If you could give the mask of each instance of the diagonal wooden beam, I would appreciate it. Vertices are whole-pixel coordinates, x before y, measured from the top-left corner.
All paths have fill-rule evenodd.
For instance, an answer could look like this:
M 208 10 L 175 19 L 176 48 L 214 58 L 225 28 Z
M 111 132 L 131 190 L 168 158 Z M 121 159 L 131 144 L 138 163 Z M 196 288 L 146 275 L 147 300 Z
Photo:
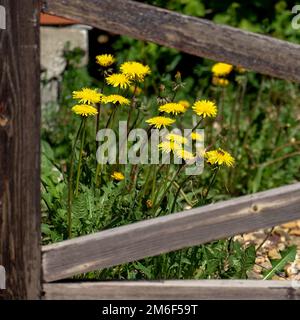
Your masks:
M 76 20 L 85 24 L 118 34 L 130 36 L 134 38 L 149 41 L 180 50 L 184 52 L 198 56 L 242 66 L 261 73 L 285 79 L 300 82 L 300 46 L 292 43 L 230 27 L 216 24 L 207 20 L 184 15 L 149 5 L 129 0 L 43 0 L 43 12 L 57 15 Z
M 62 279 L 81 273 L 104 268 L 187 247 L 204 243 L 242 233 L 273 226 L 300 218 L 300 183 L 299 183 L 263 192 L 205 206 L 166 216 L 143 221 L 50 245 L 44 246 L 42 250 L 43 258 L 43 275 L 46 282 Z

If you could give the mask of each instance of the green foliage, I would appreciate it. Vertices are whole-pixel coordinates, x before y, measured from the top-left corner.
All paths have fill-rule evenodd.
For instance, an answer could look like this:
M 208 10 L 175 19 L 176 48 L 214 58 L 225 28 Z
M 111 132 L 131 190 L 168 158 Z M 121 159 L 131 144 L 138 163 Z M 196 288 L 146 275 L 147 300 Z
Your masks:
M 281 259 L 275 259 L 271 260 L 272 268 L 269 270 L 264 272 L 264 280 L 272 279 L 273 276 L 279 273 L 283 270 L 287 263 L 292 262 L 294 261 L 297 253 L 297 247 L 295 246 L 291 246 L 281 252 Z

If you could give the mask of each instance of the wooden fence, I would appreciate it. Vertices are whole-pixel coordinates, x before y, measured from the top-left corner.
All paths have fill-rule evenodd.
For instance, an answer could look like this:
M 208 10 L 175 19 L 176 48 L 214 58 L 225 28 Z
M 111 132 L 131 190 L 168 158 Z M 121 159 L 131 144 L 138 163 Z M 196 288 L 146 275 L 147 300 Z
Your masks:
M 0 292 L 0 298 L 21 299 L 38 299 L 75 298 L 100 299 L 110 298 L 123 299 L 138 298 L 161 299 L 226 299 L 231 298 L 300 299 L 300 289 L 289 281 L 242 281 L 222 280 L 103 282 L 66 283 L 62 282 L 50 283 L 79 273 L 107 267 L 246 232 L 275 225 L 300 218 L 300 183 L 263 192 L 121 227 L 61 242 L 40 248 L 40 135 L 39 16 L 40 8 L 44 12 L 69 18 L 98 28 L 175 48 L 195 55 L 229 63 L 281 78 L 300 82 L 300 46 L 269 37 L 215 24 L 211 22 L 128 0 L 45 0 L 40 3 L 36 0 L 21 1 L 17 0 L 0 0 L 0 5 L 5 7 L 7 14 L 7 30 L 0 30 L 0 45 L 2 56 L 0 63 L 0 255 L 0 264 L 6 268 L 7 280 L 7 289 Z

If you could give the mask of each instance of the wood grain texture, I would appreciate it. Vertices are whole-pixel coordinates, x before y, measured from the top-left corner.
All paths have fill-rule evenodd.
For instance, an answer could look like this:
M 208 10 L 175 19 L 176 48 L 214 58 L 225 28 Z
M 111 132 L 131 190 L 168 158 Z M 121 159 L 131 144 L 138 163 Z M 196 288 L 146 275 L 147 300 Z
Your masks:
M 76 20 L 85 24 L 118 34 L 127 35 L 139 39 L 149 41 L 180 50 L 184 52 L 198 56 L 242 66 L 248 69 L 269 75 L 289 80 L 300 82 L 300 46 L 270 37 L 245 31 L 222 25 L 218 25 L 210 21 L 184 15 L 149 5 L 128 0 L 63 0 L 43 0 L 43 11 L 50 14 L 54 14 Z
M 41 277 L 40 217 L 40 102 L 39 35 L 39 25 L 38 21 L 39 11 L 38 1 L 34 0 L 23 1 L 17 0 L 0 0 L 0 4 L 6 8 L 7 20 L 7 30 L 0 30 L 0 48 L 1 52 L 0 65 L 0 264 L 6 268 L 6 284 L 7 290 L 0 291 L 0 298 L 9 299 L 34 299 L 40 297 Z
M 202 207 L 158 218 L 143 221 L 81 237 L 46 246 L 43 247 L 43 271 L 44 281 L 49 282 L 66 278 L 76 274 L 108 267 L 183 248 L 204 243 L 234 235 L 259 229 L 274 226 L 287 221 L 295 220 L 300 217 L 300 183 L 291 185 Z
M 300 282 L 296 287 L 296 282 L 286 281 L 240 280 L 170 280 L 166 281 L 127 281 L 93 282 L 63 283 L 44 284 L 43 288 L 44 294 L 44 299 L 62 299 L 77 300 L 81 299 L 90 300 L 132 300 L 178 300 L 209 299 L 218 300 L 231 299 L 246 300 L 250 299 L 257 300 L 263 299 L 268 300 L 300 300 Z

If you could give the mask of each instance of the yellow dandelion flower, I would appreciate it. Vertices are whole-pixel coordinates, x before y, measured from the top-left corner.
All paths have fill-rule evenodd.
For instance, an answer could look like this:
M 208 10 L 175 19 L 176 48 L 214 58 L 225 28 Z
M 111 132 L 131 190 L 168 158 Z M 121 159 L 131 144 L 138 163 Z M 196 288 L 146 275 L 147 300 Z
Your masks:
M 204 139 L 203 135 L 200 134 L 196 132 L 192 132 L 191 135 L 192 140 L 199 141 L 203 141 Z
M 245 73 L 247 70 L 244 68 L 240 66 L 237 66 L 236 69 L 237 72 L 241 74 Z
M 136 96 L 140 95 L 142 93 L 142 89 L 140 87 L 130 86 L 129 89 L 132 94 L 135 93 Z
M 183 113 L 187 110 L 185 108 L 182 104 L 176 103 L 168 103 L 159 107 L 159 111 L 162 112 L 170 113 L 175 114 Z
M 226 76 L 232 71 L 233 67 L 232 65 L 224 63 L 217 63 L 213 65 L 212 69 L 212 73 L 216 76 Z
M 86 104 L 79 104 L 72 107 L 72 111 L 76 114 L 87 117 L 88 116 L 92 116 L 97 114 L 98 112 L 96 108 L 90 105 Z
M 120 172 L 115 171 L 111 176 L 113 179 L 119 181 L 124 180 L 125 176 L 124 178 L 124 175 Z
M 73 91 L 73 98 L 79 100 L 79 103 L 92 104 L 93 104 L 97 103 L 101 101 L 102 94 L 100 93 L 95 89 L 85 88 L 83 88 L 79 91 Z
M 214 102 L 213 102 L 206 100 L 201 100 L 196 102 L 195 102 L 192 108 L 196 114 L 203 117 L 203 118 L 208 117 L 215 117 L 217 114 L 217 108 Z
M 133 61 L 128 61 L 130 62 L 124 62 L 120 67 L 121 72 L 126 75 L 131 79 L 134 79 L 138 81 L 144 81 L 144 77 L 149 74 L 151 73 L 149 66 L 141 64 L 141 63 Z
M 190 103 L 186 100 L 180 100 L 178 103 L 184 106 L 185 110 L 186 109 L 190 107 Z
M 104 67 L 108 67 L 112 65 L 115 61 L 115 57 L 114 59 L 113 55 L 109 54 L 104 54 L 96 56 L 96 64 L 97 62 L 100 66 Z
M 147 120 L 145 121 L 156 128 L 160 129 L 163 125 L 163 127 L 169 126 L 175 122 L 175 120 L 167 117 L 157 116 L 158 117 L 154 117 Z
M 119 87 L 122 89 L 126 89 L 130 84 L 131 83 L 129 79 L 125 74 L 120 73 L 116 73 L 111 75 L 107 77 L 106 78 L 106 82 L 110 85 L 111 85 L 115 87 Z
M 162 142 L 158 145 L 159 149 L 163 151 L 165 153 L 170 153 L 172 150 L 173 152 L 177 149 L 181 149 L 181 145 L 180 145 L 173 141 L 164 141 Z
M 147 209 L 148 208 L 152 208 L 153 207 L 153 203 L 151 199 L 148 199 L 146 202 Z
M 190 152 L 184 149 L 178 149 L 180 148 L 176 149 L 175 149 L 174 153 L 177 157 L 182 159 L 186 161 L 194 159 L 195 157 L 192 152 Z
M 178 134 L 171 133 L 166 136 L 166 138 L 167 140 L 172 141 L 178 144 L 186 144 L 188 143 L 188 139 L 187 138 L 182 136 Z
M 235 162 L 235 160 L 229 153 L 225 151 L 220 148 L 219 148 L 216 150 L 209 151 L 205 153 L 205 157 L 207 158 L 207 162 L 213 165 L 220 165 L 224 164 L 229 167 L 233 166 Z
M 130 100 L 120 95 L 119 95 L 111 94 L 113 95 L 105 96 L 102 98 L 102 102 L 105 104 L 110 103 L 116 104 L 119 103 L 121 105 L 128 105 L 130 104 Z
M 227 79 L 214 76 L 212 79 L 212 81 L 213 85 L 218 86 L 220 86 L 225 87 L 229 85 L 229 80 Z

